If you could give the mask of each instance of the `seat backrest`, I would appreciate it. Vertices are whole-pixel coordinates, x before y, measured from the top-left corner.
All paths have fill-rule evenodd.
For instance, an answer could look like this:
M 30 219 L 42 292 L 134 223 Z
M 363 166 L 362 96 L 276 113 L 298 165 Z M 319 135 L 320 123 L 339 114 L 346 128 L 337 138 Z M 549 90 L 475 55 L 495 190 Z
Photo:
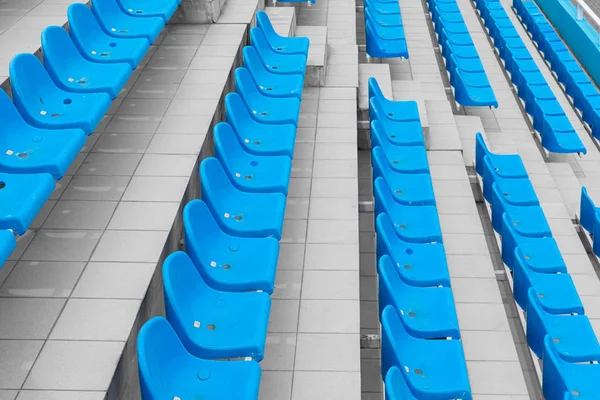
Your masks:
M 109 22 L 119 16 L 124 16 L 124 14 L 116 0 L 91 0 L 92 7 L 91 9 L 98 23 L 104 31 L 108 34 L 111 30 L 111 26 L 106 25 L 106 22 Z
M 265 68 L 255 48 L 251 46 L 245 46 L 242 51 L 243 59 L 243 67 L 246 68 L 255 79 L 259 79 L 266 74 L 270 74 Z
M 492 185 L 492 197 L 490 202 L 492 214 L 492 224 L 494 228 L 498 234 L 503 235 L 503 223 L 502 216 L 510 206 L 506 201 L 504 197 L 501 192 L 499 184 L 495 181 Z
M 42 50 L 44 62 L 44 66 L 54 81 L 61 81 L 59 74 L 60 70 L 64 71 L 68 69 L 69 65 L 74 62 L 80 62 L 84 60 L 67 32 L 62 27 L 56 26 L 48 26 L 42 33 L 41 38 Z
M 102 38 L 107 36 L 94 16 L 89 7 L 81 3 L 75 3 L 70 6 L 69 7 L 67 12 L 69 25 L 69 33 L 75 44 L 82 54 L 86 54 L 86 48 L 88 48 L 95 39 Z
M 509 214 L 505 212 L 502 217 L 503 224 L 502 233 L 502 258 L 505 264 L 513 271 L 515 263 L 515 249 L 519 244 L 519 243 L 522 238 L 512 227 L 512 220 L 509 215 Z
M 266 56 L 267 58 L 269 54 L 273 52 L 267 40 L 263 31 L 258 28 L 254 27 L 250 29 L 250 42 L 251 46 L 255 48 L 259 56 L 264 64 Z
M 256 12 L 256 24 L 259 29 L 263 32 L 267 40 L 270 37 L 275 37 L 279 36 L 275 30 L 266 12 L 261 10 Z
M 216 125 L 213 132 L 214 142 L 215 156 L 221 161 L 224 168 L 235 168 L 235 165 L 239 163 L 247 154 L 243 149 L 239 141 L 230 124 L 226 122 L 221 122 Z
M 380 213 L 384 213 L 389 215 L 393 206 L 395 201 L 390 190 L 388 185 L 384 178 L 380 177 L 375 178 L 374 186 L 375 215 L 379 215 Z M 399 208 L 403 205 L 398 204 Z
M 476 134 L 475 165 L 476 173 L 482 177 L 483 177 L 484 171 L 484 157 L 491 153 L 490 152 L 484 141 L 482 134 L 478 131 Z
M 245 103 L 248 107 L 248 109 L 251 109 L 249 102 L 251 99 L 262 98 L 263 96 L 259 91 L 254 80 L 246 68 L 241 67 L 236 69 L 234 73 L 235 83 L 236 92 L 240 94 Z
M 215 202 L 220 202 L 233 201 L 234 193 L 236 190 L 233 186 L 223 167 L 216 157 L 210 157 L 203 160 L 200 166 L 200 176 L 202 192 L 202 198 L 214 214 L 215 210 Z
M 406 381 L 401 370 L 395 366 L 390 368 L 388 372 L 385 377 L 386 400 L 417 400 L 412 393 L 407 385 Z
M 383 310 L 381 317 L 382 359 L 382 374 L 385 375 L 392 366 L 402 367 L 399 356 L 407 353 L 407 349 L 411 349 L 408 353 L 413 353 L 419 346 L 419 340 L 409 335 L 400 319 L 398 312 L 393 306 L 389 305 Z
M 568 371 L 578 364 L 569 364 L 562 360 L 556 348 L 550 335 L 546 335 L 544 339 L 544 347 L 542 385 L 543 394 L 545 399 L 550 400 L 563 400 L 567 388 L 561 371 L 567 374 L 574 371 Z
M 143 400 L 160 400 L 164 394 L 168 392 L 168 384 L 172 372 L 181 369 L 181 364 L 193 362 L 193 357 L 188 353 L 172 327 L 166 319 L 162 317 L 154 317 L 145 323 L 140 330 L 137 340 L 137 348 L 140 382 Z
M 371 146 L 373 148 L 378 146 L 382 147 L 386 147 L 391 144 L 387 136 L 383 130 L 383 126 L 379 120 L 372 120 L 370 124 L 371 130 L 370 128 Z
M 379 258 L 378 265 L 377 264 L 379 279 L 379 306 L 381 311 L 389 304 L 393 305 L 398 310 L 403 308 L 401 304 L 395 301 L 403 298 L 403 294 L 407 294 L 407 292 L 411 291 L 412 287 L 408 285 L 402 280 L 400 275 L 397 270 L 398 267 L 396 266 L 390 256 L 386 254 Z M 392 294 L 394 293 L 398 294 L 395 296 Z
M 598 212 L 594 203 L 590 196 L 588 195 L 587 190 L 584 185 L 581 190 L 580 213 L 580 222 L 583 228 L 590 233 L 593 233 L 594 229 L 595 219 L 595 214 Z
M 162 273 L 163 274 L 165 301 L 167 316 L 172 324 L 176 332 L 184 332 L 184 324 L 189 323 L 184 317 L 193 315 L 198 306 L 203 302 L 198 299 L 213 291 L 204 281 L 190 257 L 184 252 L 178 251 L 171 254 L 164 260 Z
M 373 177 L 375 178 L 381 176 L 387 179 L 387 178 L 392 176 L 397 173 L 392 169 L 386 156 L 381 147 L 376 147 L 371 150 L 372 157 Z
M 22 53 L 15 56 L 10 63 L 9 72 L 11 79 L 11 86 L 14 103 L 21 112 L 27 107 L 27 103 L 31 102 L 35 102 L 37 110 L 37 104 L 43 96 L 42 93 L 49 89 L 56 89 L 55 85 L 37 57 L 30 53 Z
M 209 267 L 211 260 L 209 258 L 212 253 L 211 249 L 215 243 L 219 241 L 221 237 L 227 236 L 219 227 L 213 215 L 205 202 L 197 199 L 191 201 L 184 207 L 183 216 L 185 242 L 187 254 L 201 273 L 204 271 L 202 267 Z
M 235 92 L 231 92 L 225 96 L 225 108 L 226 120 L 238 134 L 241 137 L 245 137 L 244 132 L 245 132 L 257 127 L 259 123 L 254 120 L 240 95 Z
M 5 134 L 19 134 L 17 126 L 23 127 L 26 123 L 22 115 L 18 111 L 8 95 L 3 89 L 0 89 L 0 117 L 2 121 L 2 125 L 0 127 L 0 135 Z
M 372 77 L 371 76 L 368 80 L 368 93 L 369 99 L 373 97 L 377 99 L 386 99 L 380 87 L 376 78 Z
M 399 260 L 394 260 L 390 253 L 391 249 L 400 253 L 404 251 L 407 247 L 406 243 L 401 240 L 397 235 L 394 229 L 391 221 L 388 215 L 384 213 L 380 213 L 376 218 L 377 247 L 377 258 L 381 257 L 385 254 L 389 254 L 393 261 L 396 262 Z

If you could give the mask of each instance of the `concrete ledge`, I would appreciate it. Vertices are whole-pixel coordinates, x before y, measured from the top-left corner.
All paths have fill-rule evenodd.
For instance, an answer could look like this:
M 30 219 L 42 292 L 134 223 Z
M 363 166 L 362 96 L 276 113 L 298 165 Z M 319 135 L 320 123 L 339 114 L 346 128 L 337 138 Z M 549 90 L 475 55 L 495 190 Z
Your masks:
M 321 87 L 326 85 L 326 74 L 328 49 L 327 42 L 327 27 L 321 26 L 296 26 L 296 36 L 304 36 L 310 38 L 310 43 L 305 81 L 305 86 L 314 87 Z

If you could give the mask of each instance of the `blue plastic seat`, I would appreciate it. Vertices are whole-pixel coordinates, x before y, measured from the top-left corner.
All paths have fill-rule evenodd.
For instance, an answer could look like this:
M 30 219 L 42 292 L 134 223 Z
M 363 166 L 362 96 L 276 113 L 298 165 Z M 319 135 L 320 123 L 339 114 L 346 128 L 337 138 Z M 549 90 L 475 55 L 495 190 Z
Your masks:
M 301 100 L 304 81 L 303 77 L 299 74 L 279 75 L 271 72 L 265 67 L 257 53 L 255 48 L 251 46 L 246 46 L 243 50 L 243 65 L 249 72 L 261 93 L 266 96 L 273 97 L 295 97 Z
M 579 216 L 581 225 L 586 231 L 590 233 L 594 233 L 595 219 L 599 211 L 594 202 L 589 195 L 585 186 L 583 186 L 581 191 L 580 212 Z
M 393 58 L 397 57 L 408 58 L 408 50 L 402 27 L 383 27 L 373 23 L 369 20 L 366 20 L 365 24 L 366 34 L 366 52 L 370 57 L 379 58 Z M 402 37 L 397 37 L 398 31 L 400 29 L 402 33 Z M 387 35 L 393 35 L 388 40 Z M 384 32 L 382 31 L 386 28 L 388 31 Z
M 492 197 L 492 187 L 496 183 L 506 202 L 514 205 L 525 206 L 540 205 L 534 189 L 528 177 L 510 177 L 500 176 L 490 162 L 486 156 L 484 159 L 484 175 L 483 180 L 484 188 L 483 193 L 486 200 L 491 203 Z
M 0 269 L 16 247 L 16 239 L 14 234 L 9 230 L 0 230 Z
M 82 56 L 69 35 L 62 27 L 49 26 L 42 33 L 41 39 L 43 54 L 44 66 L 56 85 L 61 89 L 68 92 L 85 93 L 106 92 L 112 100 L 117 97 L 132 73 L 131 65 L 123 63 L 102 64 L 90 61 Z
M 502 257 L 505 264 L 512 270 L 514 270 L 516 261 L 514 252 L 516 247 L 520 248 L 523 254 L 528 267 L 534 271 L 544 273 L 566 273 L 567 269 L 555 239 L 551 237 L 538 238 L 526 237 L 518 235 L 513 228 L 513 222 L 506 212 L 503 216 L 502 243 Z
M 543 308 L 547 311 L 553 314 L 584 314 L 584 309 L 572 279 L 568 273 L 542 273 L 533 271 L 528 267 L 521 250 L 517 247 L 515 250 L 514 286 L 513 290 L 515 299 L 517 303 L 522 309 L 526 310 L 528 301 L 528 292 L 530 288 L 533 288 L 540 301 Z
M 250 29 L 250 43 L 255 49 L 261 60 L 265 66 L 270 72 L 278 74 L 299 74 L 304 76 L 306 72 L 307 55 L 302 54 L 284 54 L 274 51 L 269 44 L 262 30 L 255 27 Z
M 375 180 L 374 187 L 375 215 L 385 213 L 390 219 L 393 224 L 397 234 L 402 240 L 411 243 L 427 243 L 442 242 L 442 236 L 436 206 L 409 206 L 400 204 L 395 201 L 389 188 L 383 178 L 379 177 Z
M 507 155 L 503 154 L 495 154 L 490 151 L 483 140 L 483 136 L 478 132 L 476 135 L 476 158 L 475 163 L 476 171 L 480 176 L 484 177 L 484 156 L 490 161 L 488 165 L 492 167 L 496 174 L 502 177 L 509 178 L 525 178 L 528 176 L 525 168 L 520 156 L 517 154 L 511 154 Z
M 440 243 L 409 243 L 402 240 L 398 237 L 390 219 L 385 213 L 380 213 L 376 218 L 377 248 L 377 257 L 379 258 L 386 254 L 393 260 L 403 281 L 410 285 L 415 286 L 426 287 L 439 286 L 450 287 L 450 282 L 444 246 Z
M 547 335 L 544 340 L 543 375 L 542 390 L 545 400 L 565 400 L 565 392 L 573 394 L 572 398 L 576 398 L 580 400 L 591 400 L 600 398 L 600 385 L 597 384 L 600 379 L 600 364 L 576 363 L 571 363 L 564 360 L 558 352 L 554 343 L 551 337 Z
M 282 231 L 286 202 L 286 197 L 281 193 L 249 193 L 238 190 L 232 183 L 217 158 L 210 157 L 205 159 L 201 164 L 200 168 L 202 196 L 222 230 L 231 235 L 243 237 L 274 237 L 280 240 Z
M 239 94 L 232 92 L 225 97 L 225 109 L 226 119 L 236 134 L 240 142 L 246 151 L 252 154 L 261 155 L 285 155 L 293 158 L 296 133 L 296 127 L 290 124 L 272 125 L 259 123 L 251 116 L 249 111 Z
M 242 146 L 228 123 L 223 122 L 216 125 L 214 129 L 214 139 L 215 155 L 228 174 L 231 181 L 237 189 L 247 192 L 265 193 L 278 192 L 287 195 L 292 165 L 291 157 L 285 156 L 260 156 L 247 153 Z
M 396 101 L 387 99 L 384 95 L 376 79 L 372 77 L 368 79 L 368 93 L 370 101 L 374 103 L 377 110 L 381 110 L 381 116 L 377 115 L 374 119 L 381 118 L 386 118 L 393 121 L 403 122 L 412 121 L 420 121 L 420 118 L 417 103 L 414 101 Z
M 237 68 L 234 74 L 236 91 L 240 95 L 254 119 L 258 122 L 266 124 L 291 124 L 297 127 L 300 108 L 300 100 L 295 97 L 276 98 L 268 97 L 261 93 L 256 85 L 247 69 L 243 68 Z
M 392 169 L 381 147 L 376 147 L 372 149 L 373 180 L 379 177 L 383 177 L 391 190 L 395 200 L 401 204 L 417 206 L 422 205 L 436 205 L 435 198 L 433 191 L 433 186 L 430 174 L 406 173 L 400 173 Z
M 55 182 L 52 176 L 48 174 L 14 174 L 0 173 L 0 230 L 11 229 L 19 235 L 24 234 L 27 229 L 51 194 L 55 187 Z
M 25 120 L 30 124 L 39 128 L 54 129 L 81 129 L 87 134 L 91 134 L 111 105 L 110 96 L 106 93 L 71 93 L 63 91 L 55 85 L 37 57 L 29 53 L 22 53 L 12 59 L 10 65 L 11 88 L 15 105 Z
M 193 356 L 188 352 L 167 320 L 162 317 L 154 317 L 145 323 L 140 330 L 137 340 L 137 350 L 142 400 L 151 400 L 208 398 L 250 400 L 256 400 L 258 396 L 261 376 L 261 371 L 258 363 L 254 361 L 220 361 L 206 360 Z
M 123 10 L 131 16 L 140 17 L 161 17 L 166 24 L 175 12 L 178 6 L 183 0 L 118 0 Z
M 391 305 L 384 309 L 381 317 L 382 331 L 382 373 L 384 377 L 389 369 L 394 366 L 400 368 L 409 387 L 416 397 L 422 399 L 472 399 L 462 344 L 460 340 L 430 340 L 415 338 L 408 333 L 401 321 L 397 311 Z
M 402 373 L 398 367 L 392 366 L 388 371 L 385 377 L 385 400 L 417 400 L 412 393 L 408 387 L 405 379 Z
M 185 207 L 183 213 L 184 231 L 186 250 L 204 280 L 210 287 L 222 291 L 238 292 L 262 290 L 269 294 L 273 292 L 279 251 L 279 242 L 274 238 L 247 238 L 231 236 L 221 229 L 205 202 L 201 200 L 192 200 Z
M 375 12 L 381 14 L 394 14 L 399 15 L 401 14 L 399 5 L 396 3 L 383 3 L 373 0 L 365 0 L 365 6 L 371 9 Z
M 179 251 L 169 255 L 164 262 L 162 270 L 164 285 L 166 316 L 187 350 L 196 357 L 209 359 L 250 357 L 257 361 L 261 361 L 264 355 L 271 300 L 266 292 L 252 292 L 236 293 L 214 290 L 207 285 L 186 253 Z
M 371 129 L 371 148 L 381 147 L 389 163 L 393 170 L 403 173 L 429 173 L 429 167 L 425 147 L 421 146 L 399 146 L 395 145 L 389 141 L 386 135 L 382 134 L 380 130 L 376 129 Z
M 371 118 L 371 139 L 376 139 L 379 146 L 388 146 L 381 143 L 388 142 L 392 146 L 417 146 L 425 148 L 424 136 L 420 123 L 417 121 L 397 122 L 386 119 L 375 119 Z M 375 145 L 372 141 L 373 147 Z
M 387 305 L 392 305 L 398 312 L 404 327 L 412 337 L 425 339 L 437 339 L 446 338 L 459 339 L 460 335 L 452 291 L 449 287 L 419 287 L 411 286 L 402 281 L 392 260 L 387 254 L 379 259 L 378 265 L 379 287 L 379 308 L 380 316 Z
M 402 19 L 400 14 L 381 14 L 373 10 L 369 7 L 365 7 L 364 11 L 365 15 L 365 19 L 369 20 L 375 25 L 386 27 L 403 27 Z
M 0 89 L 0 114 L 3 122 L 0 128 L 0 172 L 19 174 L 36 173 L 48 173 L 58 180 L 62 177 L 86 142 L 86 135 L 81 129 L 50 130 L 33 127 L 25 122 L 5 92 Z
M 534 353 L 541 359 L 543 358 L 544 346 L 544 336 L 550 335 L 557 351 L 564 360 L 571 362 L 600 361 L 600 346 L 587 316 L 574 314 L 552 314 L 544 309 L 535 290 L 531 288 L 528 292 L 528 297 L 526 314 L 527 342 Z
M 306 37 L 287 37 L 279 35 L 274 29 L 268 16 L 264 11 L 261 10 L 256 12 L 256 22 L 257 26 L 263 33 L 272 50 L 284 54 L 302 54 L 308 57 L 308 51 L 310 43 L 309 39 Z
M 117 38 L 110 36 L 103 31 L 89 7 L 80 3 L 74 3 L 68 9 L 68 17 L 70 34 L 75 44 L 83 56 L 91 61 L 101 63 L 128 63 L 132 69 L 136 68 L 148 50 L 150 45 L 147 39 L 143 38 Z
M 118 3 L 119 0 L 92 0 L 92 10 L 98 22 L 106 34 L 118 38 L 145 38 L 151 45 L 165 26 L 165 22 L 160 16 L 143 18 L 137 17 L 125 12 Z
M 551 237 L 552 233 L 542 208 L 538 205 L 527 206 L 519 205 L 514 205 L 507 202 L 497 183 L 494 183 L 492 189 L 491 214 L 492 225 L 494 229 L 498 234 L 502 235 L 503 229 L 503 214 L 508 213 L 512 222 L 512 227 L 520 236 L 533 237 Z

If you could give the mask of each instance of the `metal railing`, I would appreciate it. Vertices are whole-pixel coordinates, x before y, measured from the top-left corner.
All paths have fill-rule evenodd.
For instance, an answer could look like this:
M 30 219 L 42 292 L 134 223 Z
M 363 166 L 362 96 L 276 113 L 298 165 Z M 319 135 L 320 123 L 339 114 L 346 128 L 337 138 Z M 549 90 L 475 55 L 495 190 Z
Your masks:
M 581 21 L 585 18 L 592 26 L 596 30 L 597 34 L 597 44 L 600 45 L 600 19 L 597 15 L 587 3 L 583 0 L 571 0 L 576 7 L 577 11 L 577 20 Z

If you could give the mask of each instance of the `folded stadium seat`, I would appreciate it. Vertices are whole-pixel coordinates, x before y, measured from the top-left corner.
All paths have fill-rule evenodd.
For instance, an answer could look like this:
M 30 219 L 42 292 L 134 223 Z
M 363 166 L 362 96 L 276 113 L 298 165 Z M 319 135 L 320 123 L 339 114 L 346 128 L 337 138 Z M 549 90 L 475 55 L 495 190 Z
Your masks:
M 375 0 L 365 0 L 365 7 L 370 8 L 373 12 L 381 14 L 385 14 L 389 15 L 392 14 L 401 15 L 400 8 L 398 3 L 385 3 L 379 2 Z
M 573 66 L 575 70 L 573 71 L 568 71 L 566 80 L 564 78 L 565 91 L 570 97 L 574 98 L 577 88 L 581 85 L 591 83 L 586 73 L 579 69 L 578 65 L 575 66 Z M 561 65 L 565 65 L 562 62 Z
M 551 314 L 584 314 L 584 309 L 572 279 L 568 273 L 542 273 L 533 271 L 528 267 L 523 254 L 518 247 L 515 250 L 514 284 L 513 291 L 515 300 L 523 310 L 527 310 L 528 296 L 529 289 L 533 288 L 540 301 L 543 308 Z
M 24 234 L 44 204 L 51 194 L 55 187 L 55 182 L 52 176 L 46 173 L 38 174 L 14 174 L 0 173 L 0 230 L 4 230 L 9 229 L 20 235 Z
M 307 55 L 301 54 L 284 54 L 274 51 L 268 43 L 263 31 L 255 27 L 250 29 L 250 43 L 256 50 L 256 51 L 264 65 L 269 71 L 278 74 L 300 74 L 304 76 L 306 72 Z
M 127 63 L 119 63 L 105 64 L 90 61 L 82 56 L 69 35 L 61 26 L 50 26 L 43 31 L 41 38 L 44 66 L 56 85 L 61 89 L 68 92 L 83 93 L 106 92 L 113 100 L 117 97 L 120 91 L 124 87 L 132 73 L 132 67 Z
M 600 385 L 597 384 L 600 379 L 600 364 L 578 363 L 571 363 L 563 359 L 556 349 L 556 345 L 551 337 L 548 334 L 544 339 L 543 375 L 542 390 L 545 399 L 550 400 L 577 399 L 596 399 L 600 398 Z M 572 396 L 566 397 L 564 392 L 569 392 Z
M 148 40 L 149 44 L 152 44 L 161 32 L 165 25 L 165 21 L 159 16 L 154 17 L 140 18 L 132 15 L 122 10 L 118 3 L 119 0 L 92 0 L 92 11 L 98 22 L 106 34 L 118 38 L 144 38 Z
M 519 154 L 495 154 L 490 151 L 485 143 L 482 134 L 478 132 L 476 135 L 476 146 L 475 165 L 476 171 L 482 178 L 484 175 L 484 171 L 485 165 L 492 167 L 495 173 L 500 176 L 506 178 L 527 178 L 528 176 L 527 172 Z M 484 165 L 484 158 L 487 159 L 487 164 Z
M 385 376 L 390 368 L 394 366 L 400 368 L 412 393 L 418 398 L 425 399 L 463 399 L 468 400 L 472 398 L 462 344 L 460 340 L 431 340 L 416 338 L 409 334 L 402 323 L 397 311 L 391 306 L 387 306 L 384 310 L 381 318 L 382 330 L 382 375 Z
M 384 41 L 390 41 L 390 43 L 397 41 L 402 41 L 405 43 L 406 39 L 403 28 L 396 27 L 390 26 L 384 26 L 380 24 L 372 22 L 369 19 L 367 22 L 371 23 L 373 29 L 376 34 L 378 39 L 380 38 Z M 393 47 L 393 44 L 389 45 Z
M 282 231 L 286 202 L 286 197 L 281 193 L 248 193 L 238 190 L 232 183 L 218 160 L 212 156 L 203 160 L 200 166 L 202 196 L 222 230 L 231 235 L 243 237 L 274 237 L 280 240 Z
M 239 94 L 232 92 L 225 97 L 225 108 L 226 120 L 232 127 L 244 149 L 252 154 L 261 155 L 285 155 L 289 157 L 293 157 L 296 132 L 296 127 L 290 124 L 270 125 L 257 122 L 251 115 Z
M 552 339 L 557 351 L 563 359 L 569 362 L 600 361 L 600 346 L 588 317 L 584 315 L 570 314 L 553 314 L 548 312 L 543 308 L 538 295 L 533 288 L 529 288 L 526 313 L 527 342 L 534 353 L 541 359 L 543 358 L 544 346 L 544 336 L 549 335 Z
M 379 58 L 393 58 L 397 57 L 408 58 L 408 51 L 405 38 L 399 37 L 394 33 L 395 38 L 386 38 L 387 33 L 381 32 L 382 28 L 378 25 L 374 24 L 370 20 L 366 20 L 365 24 L 366 34 L 366 52 L 370 57 Z M 396 32 L 402 27 L 391 27 L 387 28 Z
M 457 73 L 458 75 L 454 83 L 456 101 L 463 106 L 484 107 L 482 106 L 498 107 L 498 103 L 485 72 L 472 72 L 464 71 L 464 69 L 457 69 Z
M 167 320 L 162 317 L 154 317 L 145 323 L 140 330 L 137 340 L 137 351 L 141 392 L 143 400 L 187 399 L 200 398 L 211 398 L 245 400 L 256 400 L 258 396 L 261 376 L 261 371 L 258 363 L 250 360 L 238 361 L 220 361 L 206 360 L 193 356 L 188 352 Z
M 292 164 L 290 157 L 286 156 L 262 156 L 249 154 L 243 148 L 229 124 L 225 122 L 221 122 L 214 127 L 214 142 L 215 156 L 221 163 L 235 187 L 242 191 L 259 193 L 280 192 L 287 196 Z
M 0 230 L 0 269 L 16 247 L 16 240 L 15 236 L 12 231 L 8 230 Z
M 258 88 L 247 69 L 240 67 L 234 72 L 235 82 L 235 89 L 242 99 L 253 117 L 257 122 L 267 124 L 290 124 L 297 127 L 300 109 L 300 100 L 295 97 L 276 98 L 265 96 Z
M 274 289 L 275 276 L 279 251 L 279 242 L 274 238 L 244 238 L 231 236 L 221 230 L 215 218 L 204 201 L 200 200 L 192 200 L 185 207 L 183 212 L 184 232 L 186 250 L 205 282 L 212 288 L 223 291 L 240 292 L 261 290 L 271 294 Z
M 435 205 L 435 197 L 433 191 L 433 187 L 430 174 L 420 173 L 401 173 L 393 170 L 385 155 L 380 147 L 374 147 L 371 152 L 372 156 L 373 178 L 383 177 L 393 194 L 394 199 L 401 204 L 417 206 L 422 205 Z
M 513 75 L 518 73 L 521 67 L 525 66 L 529 68 L 525 69 L 530 72 L 532 68 L 531 62 L 535 63 L 529 52 L 526 48 L 522 47 L 512 48 L 513 44 L 511 43 L 505 47 L 506 57 L 504 63 L 505 68 L 511 75 L 511 82 L 518 86 L 518 81 Z
M 393 170 L 403 173 L 429 173 L 428 161 L 425 146 L 399 146 L 391 143 L 385 134 L 378 128 L 379 124 L 373 123 L 379 121 L 373 121 L 372 125 L 377 127 L 370 130 L 371 134 L 371 148 L 381 147 L 385 156 Z
M 364 9 L 365 19 L 371 21 L 372 25 L 377 25 L 383 27 L 403 27 L 403 23 L 400 14 L 381 14 L 372 9 L 366 6 Z M 373 77 L 369 79 L 374 79 Z
M 272 50 L 284 54 L 301 54 L 308 56 L 310 41 L 307 37 L 287 37 L 279 35 L 274 29 L 268 16 L 264 11 L 260 10 L 256 12 L 256 22 L 257 26 L 263 33 Z
M 164 286 L 166 316 L 185 347 L 194 356 L 207 359 L 239 358 L 250 357 L 257 361 L 263 360 L 271 303 L 271 299 L 266 292 L 252 292 L 236 293 L 214 290 L 206 284 L 186 253 L 179 251 L 169 255 L 164 262 L 162 271 Z
M 393 366 L 389 370 L 385 377 L 385 400 L 417 400 L 406 384 L 406 381 L 402 373 L 398 367 Z
M 279 75 L 271 72 L 265 67 L 257 53 L 255 48 L 251 46 L 246 46 L 243 50 L 243 67 L 247 69 L 262 94 L 269 97 L 295 97 L 301 100 L 304 81 L 303 76 L 299 74 Z
M 594 124 L 597 123 L 596 115 L 600 109 L 600 94 L 594 85 L 591 83 L 580 84 L 575 87 L 574 98 L 574 103 L 575 107 L 581 110 L 582 118 L 587 124 L 592 126 L 592 134 L 594 134 Z
M 385 118 L 394 121 L 404 122 L 409 121 L 418 121 L 420 125 L 420 119 L 418 107 L 416 101 L 396 101 L 387 99 L 384 95 L 376 79 L 372 77 L 368 81 L 368 95 L 371 103 L 375 105 L 376 108 L 370 107 L 370 116 L 371 120 Z M 380 109 L 381 113 L 377 113 Z
M 393 198 L 389 188 L 382 177 L 375 179 L 374 188 L 375 214 L 385 213 L 393 224 L 396 233 L 400 239 L 409 243 L 427 243 L 442 242 L 442 235 L 437 210 L 435 206 L 408 206 L 397 203 Z
M 600 212 L 599 212 L 590 196 L 589 196 L 585 187 L 582 187 L 582 191 L 580 207 L 580 223 L 583 228 L 592 235 L 592 249 L 595 255 L 600 254 Z
M 132 16 L 139 17 L 161 17 L 166 24 L 175 12 L 178 6 L 183 0 L 117 0 L 124 12 L 125 12 Z
M 411 286 L 402 281 L 392 260 L 387 254 L 379 259 L 378 265 L 379 287 L 379 316 L 388 305 L 393 306 L 398 312 L 405 329 L 412 337 L 424 339 L 443 339 L 448 338 L 459 339 L 460 335 L 452 291 L 449 287 L 419 287 Z
M 523 90 L 525 90 L 527 85 L 538 85 L 545 86 L 547 84 L 535 62 L 528 53 L 520 58 L 516 58 L 512 53 L 507 58 L 510 64 L 513 68 L 511 72 L 511 81 L 515 86 L 519 87 L 523 86 Z M 528 98 L 524 98 L 527 102 Z M 519 57 L 518 52 L 516 57 Z
M 143 58 L 150 46 L 148 40 L 144 38 L 117 38 L 110 36 L 104 32 L 90 9 L 85 4 L 75 3 L 68 8 L 68 18 L 70 35 L 82 55 L 90 61 L 102 63 L 128 63 L 132 69 L 136 68 Z
M 538 205 L 522 206 L 524 205 L 513 205 L 507 202 L 504 197 L 498 184 L 494 183 L 492 186 L 492 200 L 490 203 L 492 211 L 491 219 L 493 228 L 498 234 L 502 235 L 503 229 L 503 217 L 504 213 L 508 214 L 512 221 L 512 227 L 520 236 L 531 237 L 551 237 L 552 233 L 542 208 Z
M 484 165 L 483 186 L 484 184 L 484 197 L 490 204 L 492 199 L 492 184 L 497 183 L 500 191 L 507 202 L 514 205 L 528 206 L 539 205 L 538 199 L 532 184 L 528 177 L 523 177 L 511 176 L 505 168 L 503 171 L 496 171 L 489 160 L 486 156 L 483 161 Z M 516 173 L 520 173 L 519 169 Z
M 510 270 L 514 270 L 516 261 L 515 258 L 515 248 L 519 247 L 528 266 L 533 271 L 541 273 L 566 273 L 567 269 L 557 244 L 556 240 L 552 237 L 525 237 L 518 234 L 511 227 L 513 222 L 508 214 L 503 214 L 502 251 L 502 258 L 504 262 Z
M 104 115 L 111 105 L 110 96 L 106 93 L 73 93 L 64 91 L 55 85 L 37 57 L 29 53 L 22 53 L 17 55 L 11 60 L 9 69 L 13 98 L 15 105 L 25 120 L 30 124 L 40 128 L 53 129 L 63 129 L 76 128 L 81 129 L 88 135 L 92 133 Z
M 404 282 L 412 286 L 427 287 L 432 287 L 439 286 L 450 287 L 450 282 L 444 246 L 440 243 L 409 243 L 402 240 L 398 237 L 390 219 L 385 213 L 380 213 L 376 218 L 377 248 L 377 259 L 387 254 L 393 260 L 397 270 Z
M 25 173 L 49 173 L 57 180 L 62 178 L 64 174 L 86 142 L 86 135 L 81 129 L 50 130 L 37 128 L 26 123 L 15 107 L 6 93 L 0 89 L 0 113 L 3 123 L 0 129 L 0 171 L 8 173 L 20 174 Z

